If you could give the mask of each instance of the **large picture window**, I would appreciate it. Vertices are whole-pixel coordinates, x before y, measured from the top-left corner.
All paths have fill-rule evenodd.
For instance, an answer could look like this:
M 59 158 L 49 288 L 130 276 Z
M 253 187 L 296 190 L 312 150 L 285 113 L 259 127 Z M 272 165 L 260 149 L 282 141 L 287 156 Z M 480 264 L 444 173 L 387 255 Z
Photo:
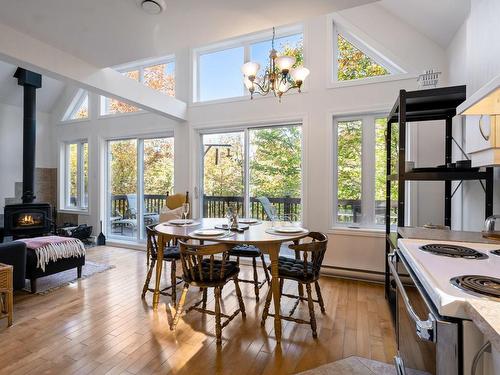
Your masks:
M 88 184 L 89 172 L 88 168 L 89 164 L 88 160 L 88 143 L 84 141 L 65 143 L 64 148 L 65 161 L 64 178 L 64 208 L 72 210 L 88 210 Z
M 202 185 L 203 189 L 202 212 L 203 217 L 225 217 L 227 207 L 232 204 L 238 207 L 240 215 L 265 220 L 270 219 L 265 206 L 267 198 L 278 216 L 287 216 L 295 220 L 300 220 L 302 209 L 301 201 L 302 183 L 302 130 L 300 125 L 294 124 L 283 126 L 248 128 L 235 131 L 218 132 L 201 135 L 202 145 Z
M 343 225 L 353 227 L 378 227 L 385 223 L 386 169 L 386 120 L 383 115 L 361 115 L 334 119 L 335 149 L 335 179 L 334 183 L 335 189 L 335 221 L 337 225 Z M 392 127 L 391 134 L 393 160 L 396 160 L 398 135 L 396 127 Z M 392 196 L 391 213 L 391 223 L 396 219 L 396 198 L 397 188 L 393 188 L 391 192 Z
M 245 96 L 247 92 L 242 79 L 241 66 L 248 61 L 254 61 L 260 63 L 260 70 L 258 76 L 263 76 L 269 61 L 269 53 L 271 49 L 271 37 L 266 35 L 266 37 L 242 38 L 227 46 L 205 47 L 196 51 L 196 84 L 194 101 L 199 102 Z M 303 60 L 303 34 L 296 29 L 283 33 L 275 39 L 275 49 L 279 55 L 291 55 L 296 57 L 297 65 L 301 65 Z

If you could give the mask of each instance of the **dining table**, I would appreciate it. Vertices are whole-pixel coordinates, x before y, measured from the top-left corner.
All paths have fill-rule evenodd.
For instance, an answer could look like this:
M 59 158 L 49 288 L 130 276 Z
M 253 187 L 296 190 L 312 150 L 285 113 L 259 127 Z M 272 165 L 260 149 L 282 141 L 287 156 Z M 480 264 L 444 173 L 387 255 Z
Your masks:
M 213 229 L 227 224 L 227 219 L 219 218 L 204 218 L 198 219 L 187 225 L 176 225 L 168 223 L 160 223 L 154 227 L 158 237 L 158 247 L 156 267 L 156 277 L 153 298 L 153 309 L 157 309 L 159 303 L 160 293 L 160 286 L 162 271 L 164 251 L 165 246 L 171 241 L 177 239 L 186 240 L 190 239 L 239 245 L 243 244 L 256 246 L 264 253 L 268 255 L 271 263 L 271 273 L 272 277 L 271 282 L 272 296 L 275 313 L 274 313 L 275 340 L 280 344 L 282 329 L 280 311 L 280 284 L 278 276 L 278 259 L 282 243 L 287 242 L 295 242 L 307 236 L 309 232 L 307 228 L 295 233 L 279 233 L 273 230 L 273 225 L 277 225 L 271 221 L 262 221 L 258 220 L 254 223 L 248 224 L 248 228 L 240 232 L 227 230 L 224 234 L 216 237 L 211 237 L 199 235 L 195 233 L 199 229 Z

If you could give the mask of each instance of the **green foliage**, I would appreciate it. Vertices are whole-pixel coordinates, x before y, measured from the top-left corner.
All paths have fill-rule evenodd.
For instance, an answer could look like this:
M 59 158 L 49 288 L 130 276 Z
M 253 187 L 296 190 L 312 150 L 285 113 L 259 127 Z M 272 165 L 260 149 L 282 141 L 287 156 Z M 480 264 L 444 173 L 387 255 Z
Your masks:
M 387 129 L 386 118 L 376 120 L 376 136 L 375 153 L 376 171 L 375 194 L 375 200 L 385 200 L 386 192 L 386 141 Z M 397 148 L 398 144 L 398 131 L 397 124 L 392 124 L 391 133 L 391 159 L 393 162 L 393 169 L 395 165 L 395 161 L 397 160 L 398 152 Z M 396 201 L 397 199 L 397 188 L 394 182 L 391 191 L 391 200 Z M 392 173 L 396 173 L 392 169 Z
M 173 139 L 169 138 L 144 139 L 144 194 L 165 194 L 173 191 L 173 172 L 174 168 L 173 151 Z M 110 142 L 109 146 L 110 160 L 110 178 L 111 192 L 113 195 L 132 194 L 137 192 L 137 140 L 120 140 Z
M 338 60 L 337 79 L 340 81 L 357 79 L 376 76 L 388 75 L 389 73 L 385 68 L 378 64 L 365 54 L 350 43 L 339 34 L 337 39 L 338 53 Z
M 255 197 L 261 196 L 276 197 L 300 197 L 301 187 L 301 126 L 290 126 L 250 130 L 250 158 L 249 162 L 250 174 L 250 196 Z M 204 193 L 209 196 L 243 196 L 244 186 L 244 166 L 243 133 L 226 133 L 216 137 L 212 135 L 204 136 L 205 151 L 204 166 Z M 212 147 L 208 149 L 209 144 L 231 145 L 229 147 Z M 218 158 L 216 157 L 218 149 Z
M 337 140 L 338 152 L 337 160 L 338 168 L 338 186 L 337 195 L 339 200 L 357 200 L 361 199 L 361 191 L 362 187 L 361 170 L 362 132 L 362 120 L 356 120 L 354 121 L 344 121 L 338 122 L 338 136 Z
M 297 126 L 281 127 L 263 129 L 250 130 L 251 157 L 250 164 L 250 190 L 251 196 L 284 197 L 288 196 L 297 198 L 301 196 L 301 129 L 298 125 Z

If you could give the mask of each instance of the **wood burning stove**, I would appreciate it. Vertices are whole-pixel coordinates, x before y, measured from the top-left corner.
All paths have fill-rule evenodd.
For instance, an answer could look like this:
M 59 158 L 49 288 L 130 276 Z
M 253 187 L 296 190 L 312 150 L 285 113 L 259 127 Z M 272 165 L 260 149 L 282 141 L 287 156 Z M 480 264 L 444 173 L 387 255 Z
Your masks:
M 47 234 L 51 232 L 52 225 L 51 208 L 49 204 L 45 203 L 32 203 L 28 204 L 6 205 L 4 213 L 4 219 L 5 235 L 11 235 L 17 238 L 22 237 L 42 235 Z
M 22 204 L 7 205 L 4 209 L 4 220 L 5 234 L 14 236 L 18 238 L 23 237 L 41 235 L 50 233 L 52 225 L 51 208 L 48 203 L 33 203 L 35 199 L 34 192 L 35 157 L 36 135 L 36 90 L 42 86 L 42 79 L 41 75 L 18 67 L 14 76 L 18 80 L 18 84 L 22 86 L 24 90 L 23 111 L 23 187 Z

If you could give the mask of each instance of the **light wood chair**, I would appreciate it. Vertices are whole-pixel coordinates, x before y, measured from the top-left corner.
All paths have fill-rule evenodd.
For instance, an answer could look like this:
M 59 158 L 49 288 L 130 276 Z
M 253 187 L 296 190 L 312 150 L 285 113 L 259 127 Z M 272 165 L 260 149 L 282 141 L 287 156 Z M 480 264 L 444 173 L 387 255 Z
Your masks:
M 292 245 L 288 247 L 296 252 L 296 259 L 279 256 L 278 271 L 281 290 L 281 296 L 297 299 L 288 316 L 281 316 L 282 319 L 302 324 L 310 324 L 315 339 L 317 336 L 317 325 L 314 310 L 314 303 L 319 303 L 322 313 L 326 312 L 319 283 L 320 271 L 327 245 L 328 240 L 325 234 L 317 232 L 311 232 L 306 239 L 311 241 Z M 296 295 L 283 293 L 283 285 L 285 280 L 291 280 L 306 286 L 307 297 Z M 308 321 L 292 317 L 301 299 L 308 302 L 310 320 Z M 269 312 L 272 295 L 270 288 L 267 296 L 262 318 L 262 325 L 264 325 L 268 316 L 275 316 Z M 317 300 L 313 299 L 312 293 L 311 284 L 315 285 Z
M 0 263 L 0 318 L 8 318 L 8 326 L 11 326 L 13 322 L 13 266 Z
M 167 296 L 171 296 L 172 302 L 175 307 L 176 303 L 176 286 L 182 282 L 182 278 L 176 276 L 176 263 L 180 258 L 180 253 L 178 245 L 171 243 L 164 248 L 164 256 L 163 261 L 170 264 L 170 270 L 171 278 L 170 285 L 160 290 L 160 293 Z M 149 269 L 148 270 L 141 297 L 144 299 L 147 292 L 154 292 L 154 289 L 150 288 L 149 285 L 152 275 L 154 269 L 156 264 L 158 247 L 157 234 L 154 229 L 154 225 L 146 227 L 148 256 L 150 259 Z
M 171 330 L 175 330 L 183 310 L 189 287 L 194 286 L 201 288 L 203 291 L 202 299 L 194 304 L 186 310 L 186 313 L 192 310 L 213 315 L 215 315 L 216 327 L 216 342 L 218 346 L 222 344 L 222 329 L 241 312 L 243 318 L 246 316 L 244 303 L 238 281 L 239 268 L 237 263 L 229 260 L 229 252 L 231 245 L 218 243 L 204 244 L 195 244 L 194 241 L 187 242 L 179 241 L 180 247 L 181 260 L 183 271 L 184 288 L 176 310 L 175 316 L 171 325 Z M 227 284 L 231 280 L 233 280 L 239 305 L 239 308 L 230 316 L 221 312 L 221 295 L 223 286 Z M 214 288 L 215 302 L 215 311 L 206 310 L 208 288 Z M 224 322 L 220 322 L 222 317 L 226 319 Z M 201 309 L 198 305 L 202 305 Z
M 239 282 L 250 283 L 254 285 L 254 290 L 257 302 L 259 299 L 259 291 L 266 283 L 270 284 L 270 278 L 264 256 L 260 249 L 252 245 L 237 245 L 230 250 L 229 255 L 237 257 L 238 266 L 239 264 L 240 258 L 252 258 L 253 274 L 253 280 L 243 279 L 239 278 Z M 264 270 L 265 276 L 265 280 L 259 281 L 258 275 L 257 264 L 257 258 L 261 258 L 262 264 Z

